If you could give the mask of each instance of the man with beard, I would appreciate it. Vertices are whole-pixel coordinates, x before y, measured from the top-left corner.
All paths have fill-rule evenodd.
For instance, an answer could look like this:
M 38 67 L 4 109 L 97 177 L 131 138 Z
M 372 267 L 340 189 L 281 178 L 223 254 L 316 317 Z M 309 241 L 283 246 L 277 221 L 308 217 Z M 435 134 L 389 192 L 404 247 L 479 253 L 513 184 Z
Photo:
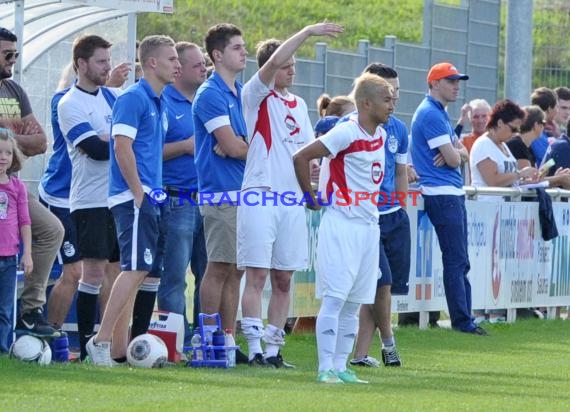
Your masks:
M 108 261 L 117 262 L 119 255 L 114 222 L 110 211 L 107 206 L 107 197 L 109 182 L 109 133 L 111 125 L 112 109 L 117 95 L 117 91 L 104 87 L 111 71 L 110 43 L 101 37 L 94 35 L 86 35 L 76 38 L 73 47 L 73 63 L 77 76 L 77 81 L 58 103 L 58 116 L 61 129 L 66 141 L 72 165 L 72 177 L 70 191 L 70 210 L 77 232 L 79 252 L 83 260 L 82 272 L 78 287 L 77 304 L 77 319 L 81 353 L 81 360 L 86 356 L 85 346 L 93 331 L 96 315 L 97 301 L 103 280 L 107 276 L 115 277 L 113 271 L 106 271 Z

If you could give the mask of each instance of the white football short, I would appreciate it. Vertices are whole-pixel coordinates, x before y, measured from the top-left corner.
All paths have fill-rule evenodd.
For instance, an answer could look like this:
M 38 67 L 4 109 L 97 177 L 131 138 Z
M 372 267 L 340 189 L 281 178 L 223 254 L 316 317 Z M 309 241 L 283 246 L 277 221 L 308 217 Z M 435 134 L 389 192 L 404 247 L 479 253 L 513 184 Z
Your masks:
M 250 189 L 246 191 L 258 193 L 258 197 L 254 195 L 249 196 L 247 204 L 243 201 L 243 195 L 237 213 L 237 264 L 240 269 L 247 267 L 276 269 L 281 270 L 305 270 L 308 265 L 308 232 L 306 212 L 304 206 L 292 205 L 293 201 L 273 200 L 273 196 L 279 196 L 271 192 L 255 191 Z
M 324 296 L 336 297 L 346 301 L 365 304 L 370 304 L 374 302 L 377 280 L 379 276 L 379 249 L 380 231 L 377 222 L 372 220 L 368 222 L 358 218 L 348 218 L 341 213 L 332 209 L 328 209 L 324 213 L 319 227 L 316 262 L 316 297 L 320 299 Z

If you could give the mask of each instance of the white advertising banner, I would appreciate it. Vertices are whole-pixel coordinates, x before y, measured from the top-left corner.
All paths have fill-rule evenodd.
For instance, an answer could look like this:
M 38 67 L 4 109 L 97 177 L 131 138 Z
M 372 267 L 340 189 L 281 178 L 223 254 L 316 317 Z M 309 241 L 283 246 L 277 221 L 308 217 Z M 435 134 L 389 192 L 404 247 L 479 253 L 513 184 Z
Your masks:
M 553 209 L 559 236 L 551 241 L 543 241 L 538 213 L 538 202 L 488 202 L 467 200 L 466 204 L 468 227 L 468 246 L 471 268 L 468 276 L 472 286 L 472 309 L 491 309 L 545 306 L 565 306 L 570 304 L 570 204 L 554 202 Z M 409 207 L 409 212 L 412 230 L 410 289 L 408 296 L 393 296 L 393 312 L 438 310 L 447 308 L 443 283 L 443 269 L 438 240 L 432 225 L 422 208 Z
M 173 4 L 173 0 L 59 0 L 63 3 L 74 3 L 92 6 L 137 12 L 173 13 L 174 9 Z

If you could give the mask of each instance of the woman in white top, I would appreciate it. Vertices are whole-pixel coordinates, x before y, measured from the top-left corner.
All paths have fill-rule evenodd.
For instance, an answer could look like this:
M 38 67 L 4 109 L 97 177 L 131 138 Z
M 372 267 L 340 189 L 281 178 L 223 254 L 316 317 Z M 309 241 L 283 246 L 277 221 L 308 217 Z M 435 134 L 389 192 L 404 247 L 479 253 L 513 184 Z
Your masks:
M 525 116 L 524 111 L 515 103 L 509 100 L 501 100 L 493 107 L 487 127 L 487 132 L 475 141 L 470 154 L 470 168 L 473 187 L 486 187 L 490 186 L 501 187 L 507 187 L 512 186 L 522 180 L 534 180 L 539 175 L 535 167 L 529 167 L 519 170 L 517 166 L 517 162 L 505 142 L 509 140 L 515 133 L 519 133 L 521 124 Z M 491 196 L 479 196 L 478 200 L 494 200 L 501 201 L 501 197 Z
M 519 170 L 517 166 L 517 161 L 505 143 L 515 134 L 520 132 L 520 127 L 526 113 L 515 103 L 509 100 L 501 100 L 495 104 L 489 118 L 485 133 L 476 140 L 472 147 L 470 154 L 470 168 L 473 187 L 485 187 L 489 186 L 506 187 L 512 186 L 522 180 L 532 180 L 537 178 L 537 170 L 533 167 L 529 167 Z M 489 322 L 494 323 L 506 321 L 506 311 L 494 309 L 487 311 Z M 479 323 L 486 320 L 485 310 L 474 310 L 475 322 Z M 478 196 L 478 200 L 491 201 L 503 201 L 501 196 Z

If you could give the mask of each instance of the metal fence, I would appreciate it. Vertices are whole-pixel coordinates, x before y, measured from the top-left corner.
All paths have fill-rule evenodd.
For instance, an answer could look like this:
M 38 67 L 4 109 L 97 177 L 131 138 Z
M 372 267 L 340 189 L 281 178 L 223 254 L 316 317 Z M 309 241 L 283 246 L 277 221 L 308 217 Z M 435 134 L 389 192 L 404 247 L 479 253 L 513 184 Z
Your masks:
M 561 86 L 570 86 L 570 47 L 568 43 L 568 34 L 570 30 L 570 0 L 534 0 L 533 57 L 533 88 L 543 86 L 554 88 Z

